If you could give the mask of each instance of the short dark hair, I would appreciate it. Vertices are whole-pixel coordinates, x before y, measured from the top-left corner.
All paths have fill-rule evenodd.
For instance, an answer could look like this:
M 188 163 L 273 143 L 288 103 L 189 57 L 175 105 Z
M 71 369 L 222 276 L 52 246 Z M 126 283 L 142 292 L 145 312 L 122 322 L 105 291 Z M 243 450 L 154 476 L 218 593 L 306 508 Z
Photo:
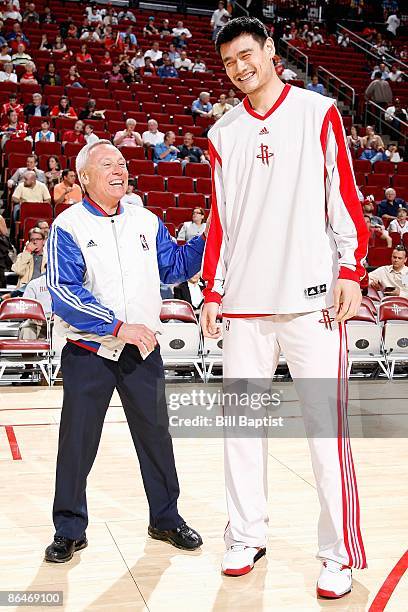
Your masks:
M 258 19 L 254 17 L 239 17 L 231 20 L 222 27 L 217 36 L 215 44 L 216 50 L 219 54 L 221 45 L 231 41 L 243 34 L 249 34 L 263 47 L 266 40 L 269 36 L 269 34 L 264 24 Z
M 404 245 L 400 244 L 399 244 L 395 246 L 393 250 L 397 250 L 399 252 L 403 252 L 407 257 L 407 253 Z
M 374 75 L 374 78 L 377 79 L 382 78 L 382 73 L 380 71 L 376 71 Z
M 70 172 L 74 172 L 74 173 L 76 172 L 72 169 L 64 169 L 62 172 L 62 178 L 65 178 Z

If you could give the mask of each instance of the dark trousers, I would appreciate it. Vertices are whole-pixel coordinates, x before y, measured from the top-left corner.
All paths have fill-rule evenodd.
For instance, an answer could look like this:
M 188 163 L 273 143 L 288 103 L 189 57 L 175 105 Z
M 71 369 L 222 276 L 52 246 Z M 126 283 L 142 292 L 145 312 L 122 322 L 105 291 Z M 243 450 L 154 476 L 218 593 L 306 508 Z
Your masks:
M 68 341 L 62 352 L 61 360 L 63 377 L 64 395 L 60 426 L 53 517 L 56 534 L 72 539 L 80 539 L 85 532 L 88 522 L 86 495 L 86 481 L 95 459 L 101 435 L 105 415 L 115 387 L 119 393 L 138 457 L 150 512 L 149 523 L 160 530 L 172 529 L 184 522 L 177 510 L 179 488 L 173 453 L 172 441 L 168 429 L 168 418 L 164 387 L 164 376 L 162 359 L 158 347 L 143 361 L 136 346 L 126 345 L 118 362 L 111 361 Z

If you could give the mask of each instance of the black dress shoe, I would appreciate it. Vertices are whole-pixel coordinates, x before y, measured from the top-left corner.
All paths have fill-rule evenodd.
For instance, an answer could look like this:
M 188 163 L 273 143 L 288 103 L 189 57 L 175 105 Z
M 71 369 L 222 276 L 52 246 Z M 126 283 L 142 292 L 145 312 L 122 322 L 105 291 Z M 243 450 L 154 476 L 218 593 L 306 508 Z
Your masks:
M 202 545 L 202 538 L 196 531 L 189 527 L 186 523 L 182 523 L 180 526 L 174 529 L 161 531 L 149 525 L 148 530 L 148 535 L 154 539 L 170 542 L 174 546 L 180 549 L 193 551 Z
M 63 563 L 71 560 L 75 552 L 87 547 L 88 542 L 85 536 L 79 540 L 72 540 L 62 536 L 55 536 L 53 542 L 46 548 L 44 560 L 50 562 L 59 563 Z

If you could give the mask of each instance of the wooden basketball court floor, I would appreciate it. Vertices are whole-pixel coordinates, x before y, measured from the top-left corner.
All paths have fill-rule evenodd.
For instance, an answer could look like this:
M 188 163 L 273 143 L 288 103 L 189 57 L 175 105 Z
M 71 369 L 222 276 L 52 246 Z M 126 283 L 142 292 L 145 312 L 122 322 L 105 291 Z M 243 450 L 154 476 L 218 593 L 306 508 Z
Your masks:
M 320 610 L 352 612 L 408 611 L 408 579 L 406 552 L 408 537 L 408 450 L 406 429 L 408 382 L 401 380 L 396 382 L 364 381 L 351 383 L 350 396 L 360 396 L 360 408 L 350 414 L 350 422 L 359 418 L 366 433 L 374 425 L 382 427 L 389 437 L 352 439 L 352 444 L 359 485 L 363 533 L 369 566 L 367 570 L 354 572 L 354 587 L 351 594 L 338 601 L 317 600 L 315 594 L 315 585 L 320 563 L 315 560 L 318 502 L 306 441 L 302 438 L 269 440 L 269 499 L 270 521 L 267 557 L 259 561 L 251 573 L 241 578 L 226 578 L 220 574 L 220 559 L 224 550 L 222 536 L 226 521 L 223 475 L 222 439 L 174 439 L 174 445 L 181 490 L 179 509 L 186 520 L 203 535 L 203 549 L 192 553 L 180 551 L 167 544 L 149 539 L 147 535 L 147 506 L 135 453 L 119 399 L 114 395 L 106 419 L 98 455 L 88 482 L 88 500 L 90 519 L 88 531 L 89 547 L 76 555 L 70 563 L 56 565 L 43 562 L 43 552 L 54 536 L 51 516 L 59 419 L 62 394 L 61 387 L 0 387 L 0 465 L 1 469 L 0 542 L 0 590 L 46 591 L 62 590 L 64 598 L 63 611 L 105 610 L 111 612 L 122 610 L 162 612 L 242 611 L 306 612 Z M 171 388 L 180 392 L 185 385 L 180 384 Z M 4 610 L 19 610 L 11 605 Z

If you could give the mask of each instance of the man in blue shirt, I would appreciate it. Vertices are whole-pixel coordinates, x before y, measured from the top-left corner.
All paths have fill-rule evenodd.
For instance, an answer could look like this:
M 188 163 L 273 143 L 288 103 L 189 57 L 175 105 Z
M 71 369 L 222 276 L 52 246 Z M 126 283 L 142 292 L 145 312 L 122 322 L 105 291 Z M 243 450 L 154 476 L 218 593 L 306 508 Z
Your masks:
M 177 147 L 174 145 L 176 137 L 174 131 L 169 131 L 165 133 L 163 143 L 157 144 L 155 145 L 153 153 L 153 159 L 154 163 L 159 163 L 162 161 L 178 161 L 178 155 L 179 151 Z
M 396 197 L 396 191 L 392 188 L 388 188 L 385 192 L 385 199 L 380 202 L 378 206 L 378 212 L 377 210 L 379 216 L 385 216 L 386 218 L 391 220 L 396 218 L 400 208 L 408 208 L 407 204 L 404 199 Z
M 311 91 L 313 91 L 322 95 L 325 95 L 325 91 L 324 86 L 320 83 L 317 75 L 316 75 L 312 77 L 312 82 L 307 85 L 307 89 Z
M 201 92 L 198 99 L 192 103 L 192 111 L 193 115 L 198 115 L 207 117 L 211 117 L 212 113 L 212 109 L 213 107 L 209 100 L 210 100 L 210 94 L 206 92 Z
M 164 78 L 177 78 L 178 76 L 178 72 L 174 66 L 172 64 L 170 59 L 166 57 L 163 61 L 163 65 L 160 66 L 157 71 L 158 76 L 163 79 Z

